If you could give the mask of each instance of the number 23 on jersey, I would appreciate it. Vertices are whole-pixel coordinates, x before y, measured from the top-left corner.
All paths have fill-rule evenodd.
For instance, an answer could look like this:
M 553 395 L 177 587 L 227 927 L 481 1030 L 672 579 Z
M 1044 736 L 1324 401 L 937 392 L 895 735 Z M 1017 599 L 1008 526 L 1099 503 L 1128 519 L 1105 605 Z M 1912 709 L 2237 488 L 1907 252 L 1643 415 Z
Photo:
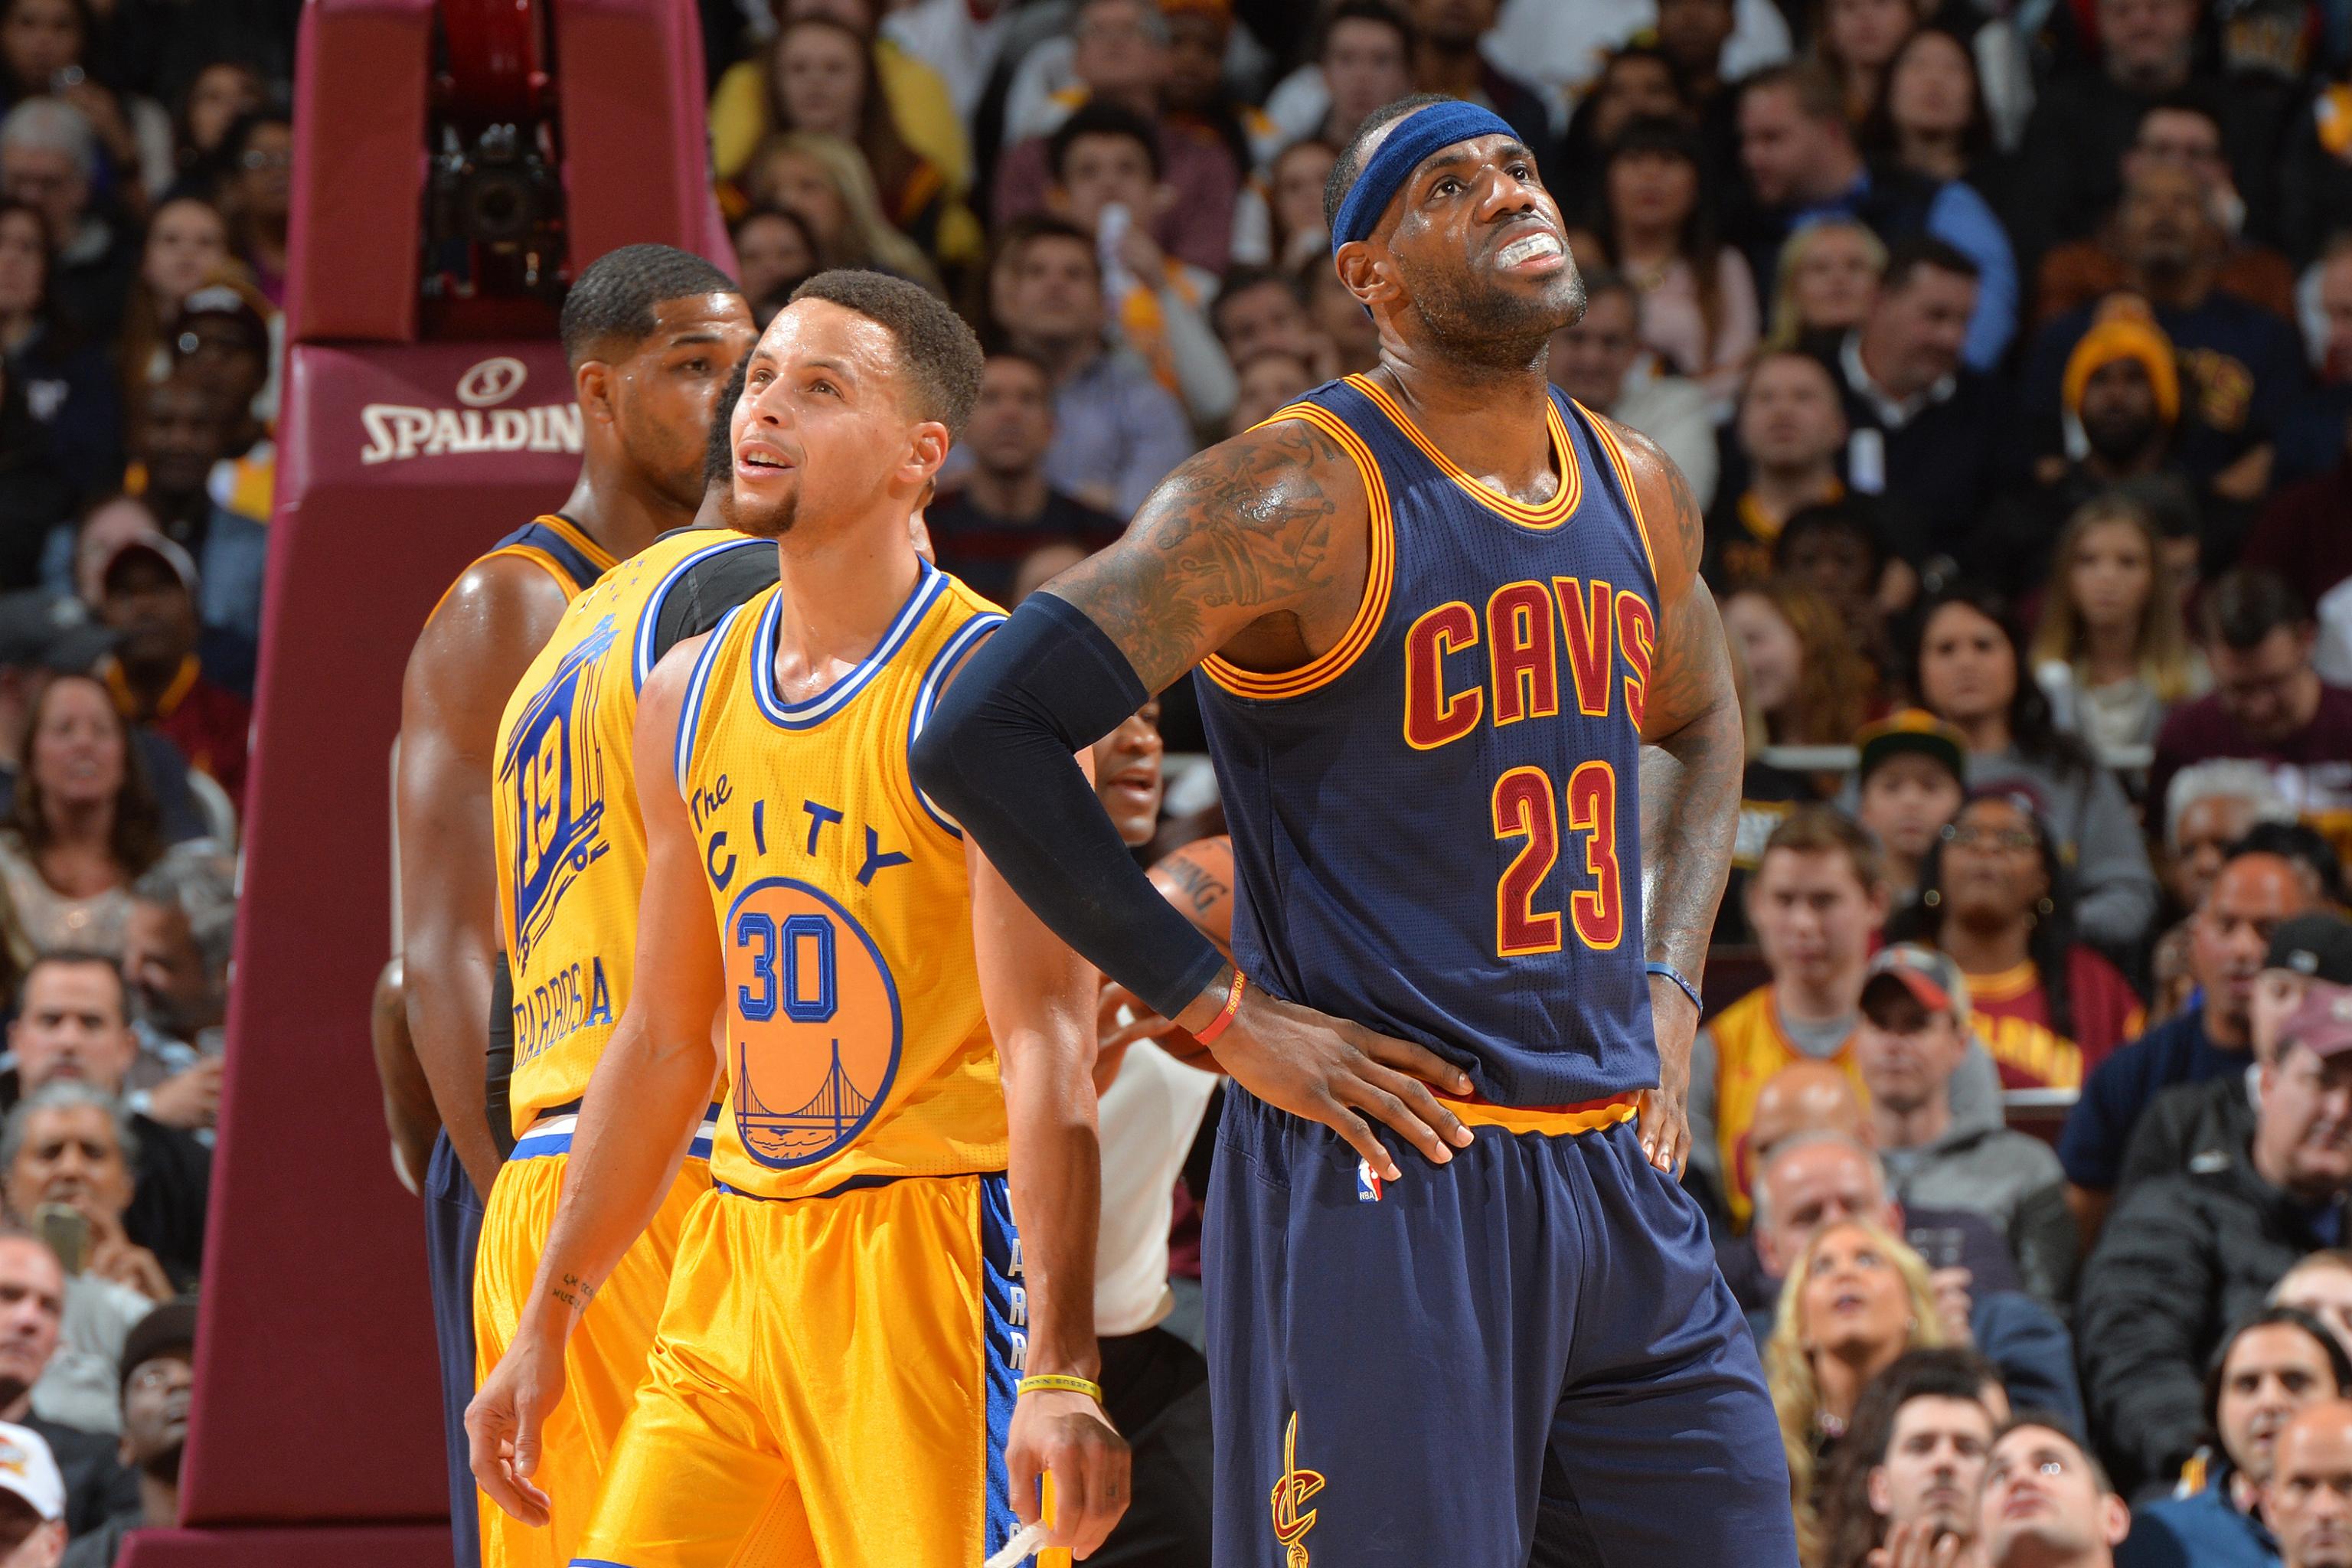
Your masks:
M 1538 766 L 1511 767 L 1497 779 L 1492 794 L 1492 826 L 1497 840 L 1524 839 L 1523 845 L 1501 875 L 1496 891 L 1496 951 L 1507 957 L 1557 952 L 1563 946 L 1563 912 L 1558 908 L 1538 908 L 1560 855 L 1563 820 L 1559 795 L 1549 773 Z M 1581 944 L 1593 951 L 1615 950 L 1623 936 L 1622 879 L 1615 845 L 1618 783 L 1612 763 L 1594 759 L 1577 765 L 1567 781 L 1565 829 L 1581 840 L 1583 883 L 1568 893 L 1565 915 Z

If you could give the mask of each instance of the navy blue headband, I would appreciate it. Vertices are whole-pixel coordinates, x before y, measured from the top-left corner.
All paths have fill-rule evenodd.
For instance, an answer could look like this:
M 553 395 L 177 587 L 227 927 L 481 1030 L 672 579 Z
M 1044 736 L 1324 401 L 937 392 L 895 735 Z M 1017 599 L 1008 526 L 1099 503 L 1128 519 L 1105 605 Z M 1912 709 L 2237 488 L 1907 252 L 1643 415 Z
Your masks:
M 1432 104 L 1402 119 L 1363 165 L 1338 211 L 1331 236 L 1334 253 L 1343 244 L 1369 237 L 1395 192 L 1420 163 L 1442 148 L 1476 137 L 1492 134 L 1517 137 L 1514 128 L 1493 111 L 1468 102 L 1455 100 Z

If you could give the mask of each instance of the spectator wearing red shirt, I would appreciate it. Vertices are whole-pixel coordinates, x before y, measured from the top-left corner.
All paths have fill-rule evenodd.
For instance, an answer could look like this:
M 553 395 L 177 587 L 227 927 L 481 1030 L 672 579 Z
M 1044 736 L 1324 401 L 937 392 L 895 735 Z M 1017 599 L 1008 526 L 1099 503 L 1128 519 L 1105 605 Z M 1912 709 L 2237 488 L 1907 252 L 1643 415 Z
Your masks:
M 2268 766 L 2284 798 L 2344 854 L 2352 854 L 2352 689 L 2325 685 L 2313 662 L 2317 630 L 2310 608 L 2287 581 L 2269 572 L 2242 568 L 2221 578 L 2205 594 L 2199 609 L 2199 635 L 2215 682 L 2210 695 L 2175 709 L 2158 735 L 2149 784 L 2151 799 L 2163 799 L 2173 773 L 2191 763 L 2215 758 L 2252 759 Z
M 195 606 L 196 571 L 186 551 L 158 531 L 130 537 L 115 546 L 101 567 L 100 618 L 122 639 L 101 672 L 120 710 L 131 721 L 151 726 L 172 742 L 190 765 L 212 777 L 241 808 L 251 719 L 250 703 L 206 679 L 199 649 L 200 631 Z
M 2069 885 L 2056 846 L 2029 801 L 2020 795 L 1983 791 L 1965 804 L 1922 865 L 1920 901 L 1889 923 L 1889 941 L 1921 941 L 1951 954 L 1965 975 L 1977 1024 L 2008 1088 L 2079 1089 L 2087 1072 L 2144 1026 L 2144 1009 L 2119 971 L 2075 937 Z

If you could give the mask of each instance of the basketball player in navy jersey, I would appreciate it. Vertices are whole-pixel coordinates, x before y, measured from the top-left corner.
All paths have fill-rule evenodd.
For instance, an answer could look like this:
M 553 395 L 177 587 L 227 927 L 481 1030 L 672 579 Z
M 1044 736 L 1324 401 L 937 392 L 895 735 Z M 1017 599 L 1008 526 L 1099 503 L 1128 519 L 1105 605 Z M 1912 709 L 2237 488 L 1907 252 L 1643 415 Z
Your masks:
M 508 999 L 495 998 L 499 973 L 491 798 L 496 732 L 508 699 L 570 603 L 606 568 L 695 518 L 702 501 L 705 446 L 720 392 L 757 336 L 740 288 L 709 261 L 672 247 L 646 244 L 614 249 L 585 267 L 567 295 L 560 329 L 583 422 L 581 475 L 562 507 L 509 533 L 459 574 L 428 617 L 405 667 L 396 800 L 406 1024 L 442 1123 L 424 1182 L 457 1562 L 480 1561 L 463 1417 L 474 1386 L 473 1263 L 483 1204 L 500 1163 L 505 1107 L 487 1104 L 505 1076 L 491 1067 L 492 1021 L 509 1017 Z
M 1584 290 L 1529 150 L 1490 111 L 1424 95 L 1370 117 L 1335 166 L 1325 197 L 1338 274 L 1379 326 L 1380 366 L 1323 387 L 1176 470 L 1116 544 L 1028 599 L 945 699 L 917 750 L 918 774 L 1045 920 L 1097 966 L 1208 1046 L 1231 1078 L 1205 1229 L 1215 1438 L 1217 1568 L 1476 1564 L 1791 1568 L 1797 1558 L 1780 1441 L 1755 1353 L 1678 1173 L 1698 974 L 1729 860 L 1743 751 L 1720 621 L 1697 573 L 1702 517 L 1685 480 L 1654 444 L 1576 405 L 1545 382 L 1546 339 L 1581 313 Z M 1240 883 L 1231 962 L 1154 896 L 1069 757 L 1194 666 Z

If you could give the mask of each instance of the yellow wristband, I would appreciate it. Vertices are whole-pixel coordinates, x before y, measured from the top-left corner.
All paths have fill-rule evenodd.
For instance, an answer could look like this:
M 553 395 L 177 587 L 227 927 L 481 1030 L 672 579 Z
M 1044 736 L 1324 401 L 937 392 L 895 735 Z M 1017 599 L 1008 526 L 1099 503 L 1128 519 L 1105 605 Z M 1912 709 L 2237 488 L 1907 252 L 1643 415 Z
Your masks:
M 1017 1394 L 1023 1396 L 1034 1392 L 1057 1391 L 1076 1393 L 1086 1395 L 1099 1405 L 1103 1403 L 1103 1390 L 1097 1383 L 1076 1376 L 1051 1374 L 1041 1374 L 1022 1377 L 1017 1387 Z

